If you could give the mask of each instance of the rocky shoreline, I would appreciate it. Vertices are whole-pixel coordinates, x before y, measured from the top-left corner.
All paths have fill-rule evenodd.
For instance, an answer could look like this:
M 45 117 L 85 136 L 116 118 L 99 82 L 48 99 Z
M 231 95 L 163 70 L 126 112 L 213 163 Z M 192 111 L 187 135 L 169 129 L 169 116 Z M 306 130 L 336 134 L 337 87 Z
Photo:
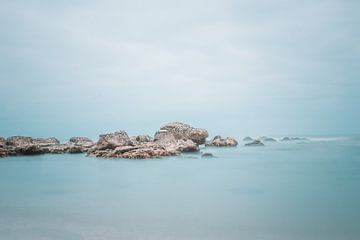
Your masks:
M 177 122 L 173 122 L 164 125 L 155 133 L 153 137 L 146 135 L 142 135 L 131 137 L 124 131 L 118 131 L 114 133 L 102 134 L 96 142 L 86 137 L 71 137 L 68 142 L 62 143 L 57 139 L 53 137 L 49 138 L 34 138 L 23 136 L 15 136 L 7 138 L 0 137 L 0 157 L 27 155 L 50 154 L 75 153 L 85 153 L 89 156 L 108 158 L 117 158 L 140 159 L 153 158 L 177 155 L 186 152 L 195 152 L 199 151 L 199 146 L 204 144 L 209 147 L 234 147 L 238 145 L 238 141 L 231 137 L 224 138 L 220 136 L 215 136 L 212 140 L 206 141 L 209 135 L 207 130 L 200 128 L 196 128 L 184 123 Z M 264 146 L 263 142 L 277 142 L 272 138 L 262 137 L 256 140 L 248 137 L 243 141 L 249 141 L 244 146 Z M 281 141 L 307 140 L 304 138 L 285 138 Z

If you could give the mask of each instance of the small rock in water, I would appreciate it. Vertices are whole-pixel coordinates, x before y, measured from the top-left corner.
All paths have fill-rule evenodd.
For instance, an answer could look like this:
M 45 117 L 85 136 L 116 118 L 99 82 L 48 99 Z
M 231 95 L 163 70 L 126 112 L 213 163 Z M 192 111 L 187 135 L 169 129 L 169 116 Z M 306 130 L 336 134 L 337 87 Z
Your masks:
M 257 140 L 255 140 L 249 143 L 246 143 L 245 146 L 264 146 L 264 145 L 261 141 Z
M 201 156 L 205 158 L 213 157 L 213 154 L 211 153 L 203 153 Z

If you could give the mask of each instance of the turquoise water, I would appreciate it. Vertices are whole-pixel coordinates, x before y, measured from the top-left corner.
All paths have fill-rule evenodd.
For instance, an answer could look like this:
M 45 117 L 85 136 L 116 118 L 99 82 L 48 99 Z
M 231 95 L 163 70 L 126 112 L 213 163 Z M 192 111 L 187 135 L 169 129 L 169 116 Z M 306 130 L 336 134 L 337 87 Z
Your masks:
M 176 157 L 150 160 L 118 160 L 90 158 L 83 155 L 47 155 L 27 157 L 0 158 L 0 239 L 10 240 L 15 239 L 39 240 L 44 239 L 89 239 L 142 239 L 146 240 L 173 239 L 217 239 L 275 240 L 304 239 L 309 240 L 360 239 L 360 138 L 356 137 L 346 138 L 319 138 L 307 143 L 273 143 L 264 147 L 208 148 L 202 151 L 212 152 L 216 157 L 205 159 L 198 154 L 188 154 Z

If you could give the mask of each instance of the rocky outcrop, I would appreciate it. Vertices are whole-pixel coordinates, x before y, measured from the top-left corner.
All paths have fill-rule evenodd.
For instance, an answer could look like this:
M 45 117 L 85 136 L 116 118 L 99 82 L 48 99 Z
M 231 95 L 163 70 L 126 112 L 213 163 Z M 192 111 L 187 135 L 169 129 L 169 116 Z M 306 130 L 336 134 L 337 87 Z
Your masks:
M 216 136 L 210 141 L 209 141 L 204 145 L 208 146 L 225 147 L 233 147 L 238 145 L 238 143 L 234 138 L 230 137 L 223 138 L 220 136 Z
M 255 140 L 249 143 L 246 143 L 245 146 L 264 146 L 264 145 L 261 141 L 257 140 Z
M 246 137 L 245 138 L 244 136 L 243 141 L 250 142 L 248 141 L 253 141 L 253 138 L 252 138 L 248 136 Z
M 182 139 L 183 140 L 191 140 L 198 145 L 204 144 L 206 141 L 207 136 L 208 138 L 208 134 L 207 130 L 199 128 L 195 128 L 187 124 L 178 122 L 171 122 L 173 123 L 168 123 L 164 125 L 159 129 L 161 130 L 165 130 L 169 132 L 178 140 Z

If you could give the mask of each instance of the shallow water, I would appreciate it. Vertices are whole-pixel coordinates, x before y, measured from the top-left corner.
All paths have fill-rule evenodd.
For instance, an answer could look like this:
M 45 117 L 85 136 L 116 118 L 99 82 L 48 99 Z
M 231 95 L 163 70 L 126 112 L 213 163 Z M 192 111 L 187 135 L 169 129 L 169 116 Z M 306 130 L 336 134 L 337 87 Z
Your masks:
M 47 155 L 27 157 L 16 157 L 0 159 L 0 239 L 10 240 L 15 239 L 39 240 L 44 239 L 124 239 L 128 240 L 137 239 L 152 240 L 167 239 L 217 239 L 275 240 L 304 239 L 309 240 L 360 239 L 360 137 L 327 138 L 318 137 L 309 142 L 295 143 L 273 143 L 264 147 L 208 148 L 201 150 L 212 153 L 217 157 L 204 159 L 199 153 L 167 158 L 150 160 L 102 159 L 90 158 L 83 155 Z

